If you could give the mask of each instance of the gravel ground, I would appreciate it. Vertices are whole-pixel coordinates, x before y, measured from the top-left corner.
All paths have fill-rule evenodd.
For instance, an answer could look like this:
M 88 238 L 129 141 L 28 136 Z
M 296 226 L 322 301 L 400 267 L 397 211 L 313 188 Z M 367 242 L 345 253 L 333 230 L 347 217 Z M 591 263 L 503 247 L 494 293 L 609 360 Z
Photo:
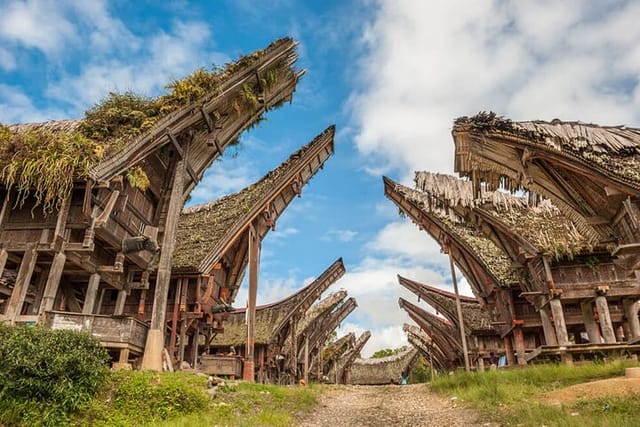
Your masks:
M 491 426 L 488 424 L 479 422 L 477 414 L 470 409 L 459 406 L 456 401 L 443 398 L 432 392 L 427 385 L 421 384 L 402 386 L 395 385 L 383 386 L 331 386 L 323 394 L 316 410 L 301 421 L 300 426 L 427 426 L 435 427 L 440 426 L 452 427 L 459 426 Z

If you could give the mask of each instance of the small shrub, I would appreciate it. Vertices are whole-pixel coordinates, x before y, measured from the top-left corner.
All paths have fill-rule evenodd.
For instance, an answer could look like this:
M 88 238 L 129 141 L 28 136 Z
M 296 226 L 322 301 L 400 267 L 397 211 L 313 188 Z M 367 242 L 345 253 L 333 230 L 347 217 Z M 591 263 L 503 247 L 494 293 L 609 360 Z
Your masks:
M 3 362 L 0 366 L 0 422 L 9 425 L 58 425 L 65 422 L 68 414 L 86 405 L 92 398 L 103 383 L 107 369 L 108 354 L 93 336 L 73 331 L 49 330 L 37 327 L 12 327 L 0 325 L 0 358 Z

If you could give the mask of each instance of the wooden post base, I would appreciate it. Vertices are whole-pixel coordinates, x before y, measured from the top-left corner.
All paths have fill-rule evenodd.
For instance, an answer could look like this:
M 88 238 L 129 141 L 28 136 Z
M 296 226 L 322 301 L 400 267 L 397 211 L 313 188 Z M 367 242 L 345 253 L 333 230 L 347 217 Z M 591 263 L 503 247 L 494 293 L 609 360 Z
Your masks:
M 164 338 L 163 331 L 151 329 L 148 332 L 144 353 L 141 365 L 142 370 L 162 371 L 163 367 L 162 354 L 164 346 Z
M 243 380 L 249 382 L 254 382 L 254 372 L 255 368 L 254 363 L 253 361 L 246 361 L 246 359 L 243 363 Z

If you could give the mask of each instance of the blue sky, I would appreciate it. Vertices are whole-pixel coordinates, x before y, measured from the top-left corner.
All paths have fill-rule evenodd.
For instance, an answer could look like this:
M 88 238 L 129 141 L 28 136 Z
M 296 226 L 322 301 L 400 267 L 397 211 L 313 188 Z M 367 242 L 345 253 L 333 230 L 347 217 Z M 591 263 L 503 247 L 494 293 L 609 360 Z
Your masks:
M 303 196 L 293 202 L 264 242 L 258 303 L 268 303 L 284 297 L 316 277 L 337 258 L 343 256 L 348 274 L 333 287 L 347 289 L 360 306 L 342 325 L 341 332 L 371 330 L 373 335 L 363 354 L 405 343 L 401 325 L 409 318 L 396 306 L 399 295 L 415 301 L 396 282 L 397 273 L 450 290 L 448 263 L 434 242 L 407 220 L 400 218 L 394 205 L 383 197 L 381 174 L 409 184 L 414 170 L 452 172 L 453 147 L 450 131 L 453 118 L 490 109 L 514 119 L 557 119 L 637 126 L 640 121 L 640 28 L 637 24 L 640 6 L 631 1 L 420 1 L 403 0 L 300 1 L 286 0 L 190 1 L 0 0 L 0 123 L 10 123 L 81 117 L 84 111 L 110 91 L 131 90 L 154 97 L 166 83 L 199 67 L 221 64 L 267 45 L 274 39 L 289 35 L 300 42 L 298 67 L 307 69 L 291 104 L 268 114 L 268 121 L 243 136 L 238 152 L 215 163 L 194 193 L 190 203 L 205 202 L 240 189 L 258 179 L 332 123 L 337 125 L 336 154 L 303 190 Z M 243 292 L 235 303 L 243 305 Z M 462 280 L 463 292 L 470 292 Z

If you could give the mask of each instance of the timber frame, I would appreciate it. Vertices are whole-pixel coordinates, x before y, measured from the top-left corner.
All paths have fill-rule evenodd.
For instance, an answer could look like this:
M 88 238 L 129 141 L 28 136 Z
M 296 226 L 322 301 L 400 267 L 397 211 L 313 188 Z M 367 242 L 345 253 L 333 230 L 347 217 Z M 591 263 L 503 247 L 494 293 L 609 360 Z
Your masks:
M 123 149 L 107 157 L 90 170 L 87 178 L 76 180 L 71 193 L 54 213 L 46 215 L 31 196 L 16 206 L 16 190 L 0 189 L 0 276 L 5 279 L 0 293 L 5 296 L 0 304 L 0 319 L 14 324 L 44 322 L 54 327 L 83 329 L 83 319 L 103 315 L 113 320 L 111 328 L 118 328 L 117 317 L 124 314 L 127 299 L 134 293 L 145 294 L 140 300 L 153 301 L 144 346 L 127 342 L 108 348 L 119 353 L 119 362 L 127 365 L 131 354 L 142 358 L 141 365 L 144 369 L 161 370 L 163 366 L 168 298 L 172 273 L 171 266 L 179 217 L 185 199 L 215 159 L 247 129 L 257 122 L 265 112 L 291 98 L 302 72 L 294 70 L 296 42 L 285 37 L 253 55 L 257 60 L 239 63 L 223 77 L 214 91 L 168 115 L 139 136 L 127 142 Z M 245 85 L 261 86 L 261 77 L 270 71 L 277 72 L 279 79 L 270 87 L 264 87 L 252 108 L 236 109 L 233 100 L 240 96 Z M 27 131 L 68 132 L 78 128 L 80 120 L 10 126 L 10 131 L 19 133 Z M 132 186 L 124 176 L 131 167 L 141 167 L 149 179 L 149 187 L 144 191 Z M 55 318 L 61 309 L 66 318 Z

